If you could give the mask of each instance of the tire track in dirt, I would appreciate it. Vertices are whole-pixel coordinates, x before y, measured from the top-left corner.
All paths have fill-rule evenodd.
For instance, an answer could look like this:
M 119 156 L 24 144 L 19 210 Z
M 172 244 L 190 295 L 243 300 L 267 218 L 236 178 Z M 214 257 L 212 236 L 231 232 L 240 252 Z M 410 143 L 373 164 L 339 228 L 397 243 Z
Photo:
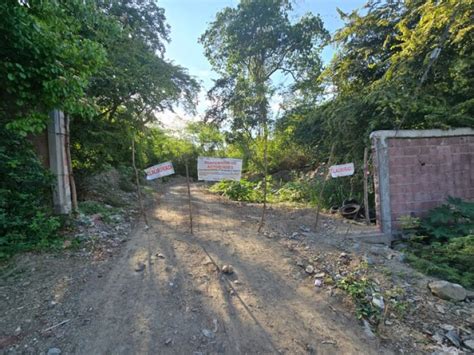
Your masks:
M 189 235 L 186 186 L 180 183 L 167 185 L 150 216 L 151 229 L 139 225 L 123 253 L 108 275 L 89 284 L 81 295 L 80 312 L 91 320 L 76 328 L 67 341 L 66 352 L 85 354 L 99 353 L 104 354 L 154 353 L 165 354 L 262 354 L 275 353 L 273 346 L 283 353 L 294 354 L 316 353 L 321 354 L 377 354 L 385 351 L 366 338 L 356 320 L 328 308 L 324 295 L 316 293 L 309 282 L 297 281 L 292 278 L 295 266 L 291 257 L 281 245 L 258 234 L 255 221 L 250 221 L 244 215 L 257 213 L 257 209 L 240 209 L 231 204 L 225 204 L 218 198 L 204 192 L 194 184 L 192 189 L 195 218 L 195 236 Z M 230 264 L 236 269 L 233 275 L 225 276 L 218 271 L 205 254 L 203 246 L 219 265 Z M 228 278 L 259 324 L 255 322 L 224 279 Z M 145 263 L 144 271 L 134 271 L 138 263 Z

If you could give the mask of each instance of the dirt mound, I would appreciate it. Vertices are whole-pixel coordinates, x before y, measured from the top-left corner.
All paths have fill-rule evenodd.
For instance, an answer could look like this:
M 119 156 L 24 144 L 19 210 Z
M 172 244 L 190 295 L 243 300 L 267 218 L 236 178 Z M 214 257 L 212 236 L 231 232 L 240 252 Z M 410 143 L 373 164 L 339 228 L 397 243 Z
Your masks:
M 83 178 L 79 184 L 79 200 L 90 200 L 99 201 L 115 207 L 123 207 L 131 204 L 137 199 L 136 192 L 136 188 L 132 181 L 132 176 L 131 172 L 126 170 L 120 171 L 114 168 L 108 170 L 93 176 Z

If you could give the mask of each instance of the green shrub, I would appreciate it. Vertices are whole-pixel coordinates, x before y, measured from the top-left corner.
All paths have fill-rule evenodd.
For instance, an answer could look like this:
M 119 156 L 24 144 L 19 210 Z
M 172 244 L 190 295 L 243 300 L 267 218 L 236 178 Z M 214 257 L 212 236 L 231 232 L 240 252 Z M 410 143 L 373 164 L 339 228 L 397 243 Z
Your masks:
M 453 282 L 459 283 L 467 287 L 474 288 L 474 234 L 467 236 L 454 238 L 442 243 L 438 242 L 427 244 L 422 240 L 421 242 L 412 240 L 407 255 L 408 262 L 417 269 L 426 274 L 436 276 L 447 280 Z
M 26 139 L 0 127 L 0 259 L 6 258 L 17 252 L 36 248 L 46 247 L 57 239 L 56 232 L 60 226 L 59 218 L 50 215 L 51 203 L 51 184 L 52 178 L 48 171 L 44 169 Z
M 449 197 L 446 204 L 431 210 L 427 216 L 421 221 L 421 234 L 426 235 L 438 241 L 445 241 L 451 238 L 462 237 L 470 234 L 474 234 L 474 203 L 463 201 L 458 198 Z
M 87 215 L 100 214 L 104 222 L 108 223 L 112 222 L 111 216 L 119 212 L 118 209 L 110 206 L 108 207 L 101 203 L 96 201 L 84 201 L 79 203 L 79 211 Z
M 330 179 L 325 182 L 321 180 L 310 181 L 302 179 L 288 182 L 280 186 L 272 180 L 271 175 L 267 179 L 267 202 L 288 202 L 309 203 L 313 205 L 320 203 L 322 208 L 329 208 L 334 205 L 340 206 L 345 199 L 350 198 L 355 198 L 361 200 L 362 196 L 350 192 L 353 188 L 349 179 L 345 180 L 341 179 Z M 213 185 L 210 189 L 211 192 L 215 192 L 227 197 L 231 200 L 253 202 L 263 202 L 263 181 L 256 182 L 252 182 L 242 178 L 239 182 L 224 180 Z
M 426 274 L 436 276 L 450 281 L 459 283 L 467 287 L 474 287 L 474 203 L 450 197 L 445 204 L 430 211 L 427 216 L 419 221 L 404 217 L 404 221 L 413 222 L 404 224 L 406 230 L 412 233 L 409 239 L 409 248 L 407 248 L 407 261 L 415 268 Z
M 224 180 L 217 183 L 213 185 L 210 189 L 211 192 L 215 192 L 227 197 L 232 200 L 238 201 L 255 202 L 263 202 L 263 195 L 261 191 L 261 183 L 256 183 L 241 179 L 240 181 L 236 181 Z
M 371 323 L 376 324 L 380 321 L 381 315 L 381 310 L 372 304 L 371 299 L 374 289 L 374 282 L 368 278 L 366 273 L 367 269 L 367 264 L 363 263 L 356 269 L 352 271 L 337 281 L 337 287 L 347 292 L 354 302 L 356 309 L 356 315 L 358 319 L 368 319 Z
M 117 170 L 118 170 L 119 174 L 119 187 L 122 191 L 129 192 L 136 192 L 137 189 L 135 183 L 135 176 L 133 168 L 128 166 L 120 165 Z
M 282 202 L 309 202 L 311 198 L 312 191 L 312 187 L 306 182 L 302 181 L 292 181 L 285 184 L 275 192 L 275 197 L 277 201 Z

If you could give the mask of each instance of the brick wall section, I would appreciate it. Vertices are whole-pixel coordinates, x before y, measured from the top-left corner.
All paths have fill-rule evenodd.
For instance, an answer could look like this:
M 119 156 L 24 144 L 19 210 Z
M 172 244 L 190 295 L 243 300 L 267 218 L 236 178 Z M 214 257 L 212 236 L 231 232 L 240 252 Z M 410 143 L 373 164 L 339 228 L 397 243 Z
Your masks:
M 396 230 L 398 217 L 406 215 L 422 216 L 429 210 L 444 203 L 448 196 L 459 197 L 466 200 L 474 200 L 474 136 L 455 136 L 451 137 L 409 138 L 387 138 L 389 172 L 390 202 L 392 225 Z

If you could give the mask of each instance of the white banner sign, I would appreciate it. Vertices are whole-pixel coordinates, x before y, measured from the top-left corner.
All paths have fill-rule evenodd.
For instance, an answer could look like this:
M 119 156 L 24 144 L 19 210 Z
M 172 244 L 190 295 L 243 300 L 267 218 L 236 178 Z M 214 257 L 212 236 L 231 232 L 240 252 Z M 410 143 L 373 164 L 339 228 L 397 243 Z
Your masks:
M 242 163 L 242 159 L 224 158 L 198 157 L 198 180 L 212 181 L 231 180 L 239 181 L 241 179 Z
M 346 176 L 350 176 L 354 174 L 354 164 L 352 163 L 347 163 L 349 164 L 335 165 L 334 165 L 330 167 L 330 171 L 331 175 L 333 178 Z
M 167 162 L 156 165 L 155 165 L 144 170 L 147 176 L 146 178 L 147 180 L 151 180 L 162 177 L 174 174 L 175 172 L 173 166 L 171 162 Z

